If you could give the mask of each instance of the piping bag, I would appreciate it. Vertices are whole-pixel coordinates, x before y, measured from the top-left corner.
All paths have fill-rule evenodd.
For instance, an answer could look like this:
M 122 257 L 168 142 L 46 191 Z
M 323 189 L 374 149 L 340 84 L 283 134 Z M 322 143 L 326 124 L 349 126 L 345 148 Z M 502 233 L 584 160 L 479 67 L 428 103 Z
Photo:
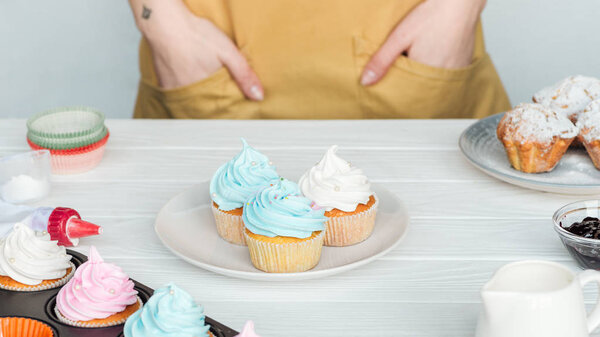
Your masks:
M 0 201 L 0 239 L 6 237 L 12 230 L 16 222 L 24 223 L 35 231 L 45 231 L 49 233 L 52 240 L 58 241 L 58 244 L 67 247 L 77 246 L 80 238 L 94 235 L 98 235 L 102 233 L 102 227 L 83 220 L 77 211 L 71 208 L 61 207 L 41 207 L 35 208 L 23 205 L 14 205 L 6 202 Z

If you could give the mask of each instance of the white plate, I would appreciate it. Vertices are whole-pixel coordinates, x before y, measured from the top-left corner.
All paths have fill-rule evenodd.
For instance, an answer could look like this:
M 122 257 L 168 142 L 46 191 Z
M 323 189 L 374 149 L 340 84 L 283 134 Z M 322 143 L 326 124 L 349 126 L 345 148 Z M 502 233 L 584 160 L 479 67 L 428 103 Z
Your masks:
M 583 195 L 600 193 L 600 172 L 594 166 L 585 149 L 570 147 L 553 171 L 545 173 L 524 173 L 512 168 L 509 162 L 503 144 L 497 139 L 496 132 L 497 126 L 503 114 L 498 114 L 483 119 L 472 125 L 464 131 L 459 140 L 459 145 L 464 155 L 472 164 L 486 173 L 494 177 L 512 184 L 527 188 L 543 191 L 558 193 Z
M 189 188 L 173 198 L 160 210 L 155 223 L 155 231 L 165 246 L 182 259 L 192 264 L 211 271 L 228 276 L 255 280 L 288 281 L 318 278 L 343 272 L 365 264 L 387 253 L 397 245 L 407 232 L 409 220 L 405 207 L 395 195 L 381 186 L 372 185 L 380 200 L 374 231 L 370 238 L 359 244 L 348 247 L 323 247 L 321 260 L 315 268 L 309 271 L 298 273 L 265 273 L 255 268 L 251 263 L 247 247 L 230 244 L 218 236 L 210 207 L 211 201 L 209 197 L 209 182 L 204 182 Z

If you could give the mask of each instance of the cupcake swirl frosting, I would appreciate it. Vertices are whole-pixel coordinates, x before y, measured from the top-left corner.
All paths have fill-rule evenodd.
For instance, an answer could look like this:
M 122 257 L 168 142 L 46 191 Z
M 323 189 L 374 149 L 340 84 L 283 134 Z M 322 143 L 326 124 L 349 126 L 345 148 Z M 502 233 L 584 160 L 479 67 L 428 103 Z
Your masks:
M 252 321 L 247 321 L 243 328 L 242 332 L 235 336 L 233 337 L 261 337 L 255 332 L 254 327 L 254 322 Z
M 137 292 L 134 288 L 134 284 L 122 270 L 113 264 L 105 263 L 93 245 L 89 251 L 88 261 L 78 267 L 73 278 L 60 290 L 57 296 L 57 308 L 64 317 L 73 321 L 87 321 L 95 319 L 103 319 L 120 312 L 124 311 L 127 306 L 137 302 Z
M 221 210 L 228 211 L 243 207 L 244 203 L 251 195 L 265 186 L 267 186 L 279 177 L 272 164 L 267 157 L 248 145 L 246 141 L 242 139 L 243 147 L 242 151 L 231 160 L 223 165 L 217 170 L 212 179 L 210 185 L 210 192 L 212 200 L 218 205 Z
M 362 170 L 353 166 L 343 159 L 336 155 L 338 149 L 338 145 L 332 145 L 328 150 L 320 162 L 313 167 L 302 176 L 299 182 L 300 189 L 305 196 L 315 202 L 318 206 L 324 207 L 328 212 L 335 208 L 345 212 L 353 212 L 359 204 L 366 204 L 373 194 L 369 180 L 364 174 Z
M 324 209 L 317 208 L 311 201 L 301 195 L 297 184 L 288 180 L 282 178 L 273 185 L 265 188 L 257 193 L 244 205 L 242 217 L 245 225 L 248 230 L 255 234 L 271 237 L 280 236 L 293 237 L 302 239 L 310 237 L 314 231 L 321 231 L 325 229 L 325 223 L 327 219 L 324 215 Z
M 66 253 L 66 249 L 50 239 L 50 235 L 46 233 L 36 232 L 25 224 L 17 223 L 14 227 L 12 232 L 4 239 L 0 241 L 0 275 L 7 276 L 18 282 L 28 285 L 36 285 L 45 280 L 50 280 L 64 277 L 70 265 L 71 256 Z
M 209 326 L 205 324 L 205 317 L 202 307 L 196 304 L 192 297 L 188 293 L 171 283 L 155 291 L 153 295 L 144 306 L 127 319 L 124 329 L 124 333 L 125 337 L 208 337 Z

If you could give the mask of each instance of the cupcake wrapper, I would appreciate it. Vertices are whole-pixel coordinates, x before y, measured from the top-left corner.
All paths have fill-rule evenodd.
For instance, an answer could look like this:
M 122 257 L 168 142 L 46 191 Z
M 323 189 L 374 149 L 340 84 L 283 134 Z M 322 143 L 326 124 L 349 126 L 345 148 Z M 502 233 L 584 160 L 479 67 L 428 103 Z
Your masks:
M 54 334 L 50 326 L 38 320 L 21 317 L 0 317 L 0 336 L 5 337 L 52 337 Z
M 84 321 L 74 321 L 70 320 L 62 315 L 56 305 L 54 309 L 56 315 L 60 322 L 71 326 L 83 328 L 98 328 L 114 326 L 119 325 L 125 323 L 128 317 L 125 317 L 118 320 L 99 323 L 91 323 Z M 141 298 L 137 295 L 137 303 L 139 304 L 139 308 L 142 308 L 143 304 Z
M 324 238 L 324 231 L 316 236 L 308 240 L 290 243 L 273 243 L 259 240 L 252 237 L 245 233 L 246 241 L 249 248 L 251 260 L 253 264 L 256 268 L 266 272 L 275 273 L 286 273 L 301 272 L 309 270 L 316 266 L 320 259 Z
M 362 212 L 350 215 L 337 217 L 330 217 L 326 223 L 324 246 L 347 246 L 359 243 L 367 239 L 371 234 L 375 225 L 375 221 L 379 200 L 375 194 L 375 203 L 368 209 Z
M 244 224 L 242 220 L 242 216 L 229 214 L 219 209 L 213 204 L 212 209 L 216 224 L 218 234 L 225 240 L 231 243 L 246 246 L 245 232 L 245 228 Z
M 42 285 L 33 286 L 25 285 L 25 287 L 17 287 L 4 285 L 0 283 L 0 289 L 21 292 L 30 292 L 46 290 L 57 288 L 67 283 L 71 278 L 74 274 L 76 269 L 75 265 L 71 262 L 69 262 L 70 266 L 70 272 L 62 278 L 55 281 L 51 283 L 47 283 Z
M 104 125 L 102 128 L 88 135 L 69 138 L 52 138 L 42 137 L 30 132 L 27 133 L 27 138 L 36 145 L 41 147 L 53 150 L 65 150 L 84 147 L 98 142 L 105 138 L 108 132 L 108 130 Z
M 102 160 L 105 149 L 105 145 L 94 150 L 78 154 L 64 155 L 56 155 L 52 154 L 51 156 L 52 174 L 74 174 L 86 172 L 98 166 Z
M 105 145 L 109 135 L 108 133 L 107 135 L 102 141 L 83 148 L 67 150 L 50 150 L 51 158 L 52 173 L 57 174 L 71 174 L 82 173 L 90 170 L 97 166 L 101 161 L 103 157 L 105 149 Z M 39 147 L 28 140 L 29 144 L 32 149 L 40 149 Z
M 27 141 L 30 147 L 34 150 L 48 150 L 51 155 L 74 155 L 92 151 L 97 149 L 105 145 L 110 137 L 110 133 L 107 131 L 106 135 L 98 141 L 94 143 L 79 147 L 75 147 L 67 149 L 52 149 L 41 146 L 33 142 L 31 139 L 27 138 Z
M 54 138 L 68 138 L 85 136 L 96 132 L 104 126 L 105 117 L 103 113 L 90 107 L 78 106 L 74 107 L 66 107 L 53 109 L 38 113 L 31 117 L 27 122 L 28 132 L 41 137 Z M 55 132 L 53 125 L 59 124 L 62 125 L 67 124 L 76 125 L 74 124 L 87 125 L 87 127 L 79 127 L 77 131 L 65 132 Z

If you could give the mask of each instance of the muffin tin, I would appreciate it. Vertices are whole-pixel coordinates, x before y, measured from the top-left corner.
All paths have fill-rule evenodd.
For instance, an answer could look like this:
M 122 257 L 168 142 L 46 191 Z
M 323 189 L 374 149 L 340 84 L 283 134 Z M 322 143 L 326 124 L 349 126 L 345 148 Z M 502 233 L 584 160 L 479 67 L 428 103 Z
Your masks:
M 25 317 L 35 319 L 48 325 L 53 329 L 55 337 L 76 337 L 80 336 L 93 337 L 123 337 L 123 325 L 101 328 L 81 328 L 69 326 L 62 323 L 58 320 L 54 311 L 56 300 L 56 296 L 60 288 L 34 292 L 17 292 L 2 290 L 0 288 L 0 317 Z M 234 337 L 239 333 L 218 322 L 206 317 L 205 322 L 211 326 L 210 331 L 217 337 Z M 134 280 L 135 285 L 135 289 L 139 292 L 139 296 L 145 304 L 154 291 L 154 290 Z M 66 250 L 72 257 L 72 262 L 78 267 L 87 260 L 87 256 L 70 250 Z

